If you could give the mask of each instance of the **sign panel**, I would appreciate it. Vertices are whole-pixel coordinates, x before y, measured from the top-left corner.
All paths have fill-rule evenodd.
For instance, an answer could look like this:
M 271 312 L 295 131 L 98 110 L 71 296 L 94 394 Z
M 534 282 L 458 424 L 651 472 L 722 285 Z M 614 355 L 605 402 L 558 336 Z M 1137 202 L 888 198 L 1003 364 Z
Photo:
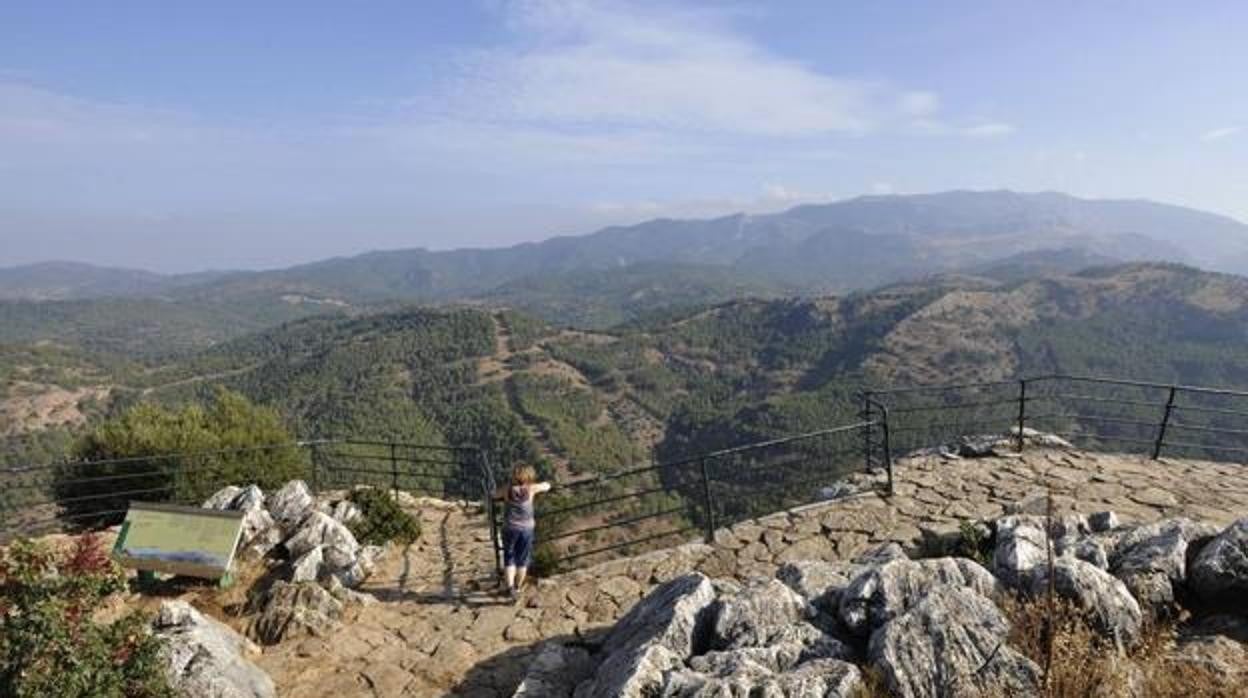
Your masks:
M 113 557 L 122 565 L 140 570 L 215 579 L 228 575 L 241 533 L 243 512 L 221 511 L 192 507 L 132 502 L 113 550 Z

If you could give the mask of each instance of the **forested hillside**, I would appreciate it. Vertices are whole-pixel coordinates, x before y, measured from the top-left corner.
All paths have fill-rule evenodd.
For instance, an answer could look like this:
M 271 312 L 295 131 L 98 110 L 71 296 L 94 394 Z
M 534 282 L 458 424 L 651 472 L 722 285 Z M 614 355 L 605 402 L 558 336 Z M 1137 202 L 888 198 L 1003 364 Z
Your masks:
M 840 297 L 734 301 L 632 322 L 605 333 L 558 329 L 522 313 L 474 309 L 414 309 L 354 317 L 313 317 L 217 344 L 188 357 L 138 369 L 48 347 L 24 358 L 13 347 L 4 377 L 10 407 L 16 393 L 42 384 L 66 391 L 94 390 L 70 428 L 109 412 L 114 401 L 187 401 L 220 384 L 277 408 L 300 437 L 345 436 L 394 438 L 431 443 L 487 445 L 510 458 L 540 458 L 563 477 L 611 470 L 657 455 L 664 458 L 837 424 L 855 417 L 854 391 L 862 386 L 1000 379 L 1035 373 L 1069 372 L 1248 387 L 1248 280 L 1179 266 L 1141 264 L 1008 284 L 948 277 Z

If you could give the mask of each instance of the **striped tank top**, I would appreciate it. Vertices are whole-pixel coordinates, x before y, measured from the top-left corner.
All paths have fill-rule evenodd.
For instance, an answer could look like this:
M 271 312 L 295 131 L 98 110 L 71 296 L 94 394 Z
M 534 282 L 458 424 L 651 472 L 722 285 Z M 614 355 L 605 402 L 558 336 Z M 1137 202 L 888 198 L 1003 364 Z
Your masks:
M 533 529 L 535 524 L 533 501 L 527 486 L 514 486 L 509 489 L 506 504 L 506 525 L 513 529 Z

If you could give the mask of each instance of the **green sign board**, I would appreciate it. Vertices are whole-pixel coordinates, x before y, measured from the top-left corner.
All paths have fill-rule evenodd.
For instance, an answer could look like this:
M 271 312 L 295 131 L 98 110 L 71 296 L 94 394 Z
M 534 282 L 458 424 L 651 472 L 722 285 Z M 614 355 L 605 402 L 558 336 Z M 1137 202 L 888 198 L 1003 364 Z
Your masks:
M 221 511 L 192 507 L 132 502 L 122 526 L 112 554 L 120 564 L 139 570 L 216 579 L 227 577 L 241 533 L 242 511 Z

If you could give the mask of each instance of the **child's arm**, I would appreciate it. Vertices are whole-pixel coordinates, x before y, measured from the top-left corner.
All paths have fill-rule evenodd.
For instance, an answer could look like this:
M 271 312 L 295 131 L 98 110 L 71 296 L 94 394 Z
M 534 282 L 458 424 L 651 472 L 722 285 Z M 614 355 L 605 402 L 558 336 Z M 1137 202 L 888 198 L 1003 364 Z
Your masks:
M 532 487 L 534 494 L 546 493 L 551 490 L 553 487 L 552 483 L 548 482 L 540 482 L 542 483 L 537 483 Z

